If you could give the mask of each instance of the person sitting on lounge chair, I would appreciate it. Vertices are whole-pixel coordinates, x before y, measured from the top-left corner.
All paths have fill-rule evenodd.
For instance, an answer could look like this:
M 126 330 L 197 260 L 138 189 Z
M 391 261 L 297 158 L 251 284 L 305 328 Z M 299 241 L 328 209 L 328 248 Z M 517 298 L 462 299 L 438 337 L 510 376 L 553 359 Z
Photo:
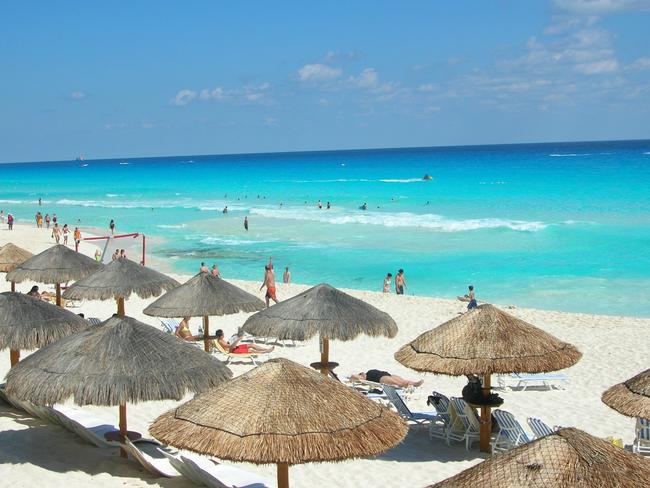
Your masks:
M 39 292 L 39 287 L 36 285 L 34 285 L 27 294 L 28 295 L 41 300 L 51 302 L 53 301 L 55 297 L 51 294 L 46 291 L 42 292 L 43 293 Z
M 225 340 L 223 330 L 219 329 L 215 334 L 216 340 L 224 350 L 234 354 L 261 353 L 268 353 L 274 350 L 274 346 L 268 347 L 263 347 L 256 344 L 240 344 L 242 336 L 238 336 L 236 340 L 229 342 Z
M 189 341 L 196 341 L 202 339 L 202 337 L 195 337 L 191 332 L 189 327 L 189 323 L 190 317 L 184 317 L 179 323 L 174 333 L 178 337 L 184 340 Z
M 398 387 L 404 387 L 413 386 L 418 387 L 423 384 L 423 380 L 408 380 L 399 376 L 390 374 L 389 372 L 373 369 L 371 369 L 364 373 L 362 371 L 358 374 L 349 376 L 352 381 L 368 381 Z

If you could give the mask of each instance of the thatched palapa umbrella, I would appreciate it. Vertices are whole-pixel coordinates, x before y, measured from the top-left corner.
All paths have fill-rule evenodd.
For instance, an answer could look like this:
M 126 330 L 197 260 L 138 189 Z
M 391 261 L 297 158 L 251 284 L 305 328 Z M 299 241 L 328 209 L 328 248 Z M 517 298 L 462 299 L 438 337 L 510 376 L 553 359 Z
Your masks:
M 650 462 L 640 456 L 632 454 L 601 439 L 574 428 L 565 428 L 507 452 L 498 454 L 450 478 L 430 486 L 429 488 L 470 488 L 481 487 L 504 488 L 536 487 L 553 488 L 640 488 L 647 487 L 650 479 Z
M 64 401 L 71 396 L 77 405 L 90 405 L 119 406 L 119 426 L 121 439 L 127 436 L 126 403 L 168 399 L 180 400 L 187 392 L 199 392 L 219 384 L 232 376 L 231 372 L 217 359 L 198 350 L 191 345 L 132 318 L 115 315 L 101 324 L 72 336 L 64 338 L 36 352 L 11 369 L 7 376 L 7 393 L 39 405 L 49 405 Z
M 7 273 L 15 268 L 17 265 L 21 264 L 34 255 L 30 252 L 25 250 L 11 243 L 8 243 L 0 248 L 0 272 Z M 11 280 L 11 291 L 15 292 L 15 282 Z
M 347 341 L 352 340 L 361 334 L 373 336 L 386 336 L 392 339 L 397 333 L 397 326 L 392 318 L 386 313 L 327 284 L 319 284 L 294 297 L 265 309 L 250 317 L 243 326 L 243 330 L 251 334 L 268 337 L 277 337 L 282 340 L 287 339 L 302 341 L 312 338 L 315 334 L 320 334 L 321 342 L 321 356 L 320 369 L 323 374 L 328 374 L 329 354 L 329 339 Z
M 110 262 L 94 273 L 75 283 L 64 292 L 63 297 L 67 299 L 77 299 L 104 300 L 113 299 L 117 300 L 117 315 L 125 316 L 124 302 L 133 292 L 141 298 L 151 298 L 180 285 L 177 281 L 161 273 L 126 258 L 120 258 Z
M 61 307 L 61 283 L 80 280 L 100 269 L 103 265 L 84 255 L 76 252 L 63 245 L 57 244 L 30 258 L 8 273 L 6 277 L 7 281 L 23 282 L 29 279 L 40 283 L 55 284 L 56 290 L 56 304 Z
M 87 328 L 88 324 L 84 319 L 73 313 L 28 295 L 12 292 L 0 293 L 0 349 L 10 348 L 10 362 L 12 367 L 20 360 L 20 349 L 30 350 L 45 346 L 66 336 L 80 332 Z
M 184 284 L 170 291 L 149 305 L 144 311 L 146 315 L 171 318 L 199 316 L 203 317 L 204 341 L 204 350 L 209 353 L 209 316 L 233 314 L 240 312 L 254 312 L 264 308 L 264 302 L 253 295 L 220 278 L 214 276 L 209 273 L 199 273 Z
M 288 488 L 288 465 L 310 462 L 332 461 L 376 455 L 389 449 L 405 438 L 408 428 L 402 419 L 387 408 L 364 397 L 357 392 L 329 378 L 286 359 L 273 359 L 228 382 L 207 391 L 181 406 L 158 417 L 148 430 L 156 438 L 169 445 L 224 459 L 262 464 L 277 463 L 278 488 Z
M 563 342 L 546 332 L 491 305 L 484 304 L 445 323 L 430 331 L 424 333 L 397 351 L 394 358 L 404 365 L 418 371 L 457 376 L 475 374 L 483 376 L 483 389 L 485 395 L 489 394 L 491 383 L 491 373 L 535 373 L 552 371 L 570 367 L 583 356 L 573 345 Z M 481 411 L 481 421 L 480 443 L 482 452 L 490 452 L 491 412 L 490 406 L 482 406 Z
M 650 420 L 650 368 L 621 383 L 613 386 L 603 393 L 602 398 L 603 402 L 615 410 L 624 415 L 632 417 L 638 417 Z

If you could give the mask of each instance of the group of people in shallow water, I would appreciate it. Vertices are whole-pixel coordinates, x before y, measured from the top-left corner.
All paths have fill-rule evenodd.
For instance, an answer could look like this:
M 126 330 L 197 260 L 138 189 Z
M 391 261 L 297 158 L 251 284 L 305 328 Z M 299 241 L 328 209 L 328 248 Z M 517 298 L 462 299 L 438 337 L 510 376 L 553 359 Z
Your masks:
M 395 292 L 399 295 L 403 295 L 405 291 L 406 286 L 406 282 L 403 269 L 399 269 L 395 278 Z M 393 277 L 392 273 L 388 273 L 384 279 L 383 284 L 383 293 L 390 293 L 392 277 Z

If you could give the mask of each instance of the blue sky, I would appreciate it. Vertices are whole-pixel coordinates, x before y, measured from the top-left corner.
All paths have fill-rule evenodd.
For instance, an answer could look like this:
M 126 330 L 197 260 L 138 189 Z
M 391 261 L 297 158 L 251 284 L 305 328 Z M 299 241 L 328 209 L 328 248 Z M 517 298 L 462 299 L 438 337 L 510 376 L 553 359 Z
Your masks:
M 650 0 L 368 1 L 193 1 L 191 2 L 3 2 L 0 8 L 0 162 L 71 159 L 80 154 L 88 158 L 497 143 L 650 138 Z

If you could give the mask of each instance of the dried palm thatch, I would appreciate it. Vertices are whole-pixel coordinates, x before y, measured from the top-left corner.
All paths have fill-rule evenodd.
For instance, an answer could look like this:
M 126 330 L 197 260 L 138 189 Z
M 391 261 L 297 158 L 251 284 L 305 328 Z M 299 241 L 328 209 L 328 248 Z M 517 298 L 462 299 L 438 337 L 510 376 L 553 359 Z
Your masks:
M 613 386 L 603 393 L 602 398 L 603 402 L 620 413 L 627 416 L 650 419 L 650 368 L 623 382 Z
M 120 258 L 111 262 L 92 274 L 70 286 L 63 294 L 63 298 L 77 300 L 85 299 L 94 300 L 106 300 L 114 298 L 129 298 L 133 292 L 141 298 L 151 298 L 180 285 L 177 281 L 161 273 L 126 258 Z
M 114 316 L 100 325 L 57 341 L 31 355 L 13 368 L 7 376 L 7 393 L 39 405 L 47 405 L 62 402 L 71 397 L 77 405 L 117 405 L 133 402 L 168 399 L 180 400 L 187 392 L 198 392 L 214 386 L 231 377 L 231 372 L 217 359 L 197 349 L 192 345 L 129 317 Z
M 43 347 L 64 337 L 83 331 L 88 327 L 88 323 L 83 319 L 75 314 L 28 295 L 12 292 L 0 293 L 0 350 L 7 348 L 14 350 L 25 349 L 29 350 Z
M 177 408 L 158 417 L 150 427 L 149 432 L 158 439 L 176 447 L 235 461 L 245 461 L 259 464 L 278 463 L 279 471 L 288 464 L 339 460 L 376 455 L 389 449 L 401 441 L 409 430 L 402 419 L 391 411 L 337 382 L 286 359 L 271 360 L 231 381 L 205 392 Z
M 386 336 L 392 339 L 397 333 L 397 325 L 388 314 L 327 284 L 319 284 L 292 298 L 265 309 L 250 317 L 243 326 L 244 331 L 257 336 L 303 341 L 311 338 L 320 333 L 324 338 L 345 341 L 352 340 L 361 334 L 373 336 Z
M 494 373 L 510 373 L 514 372 L 531 373 L 554 371 L 572 366 L 583 356 L 573 345 L 564 342 L 526 322 L 502 311 L 491 305 L 486 304 L 459 316 L 418 337 L 398 350 L 394 357 L 402 364 L 417 371 L 452 375 L 456 376 L 470 374 L 488 375 Z
M 151 316 L 164 317 L 208 316 L 233 314 L 241 311 L 246 312 L 254 312 L 264 308 L 264 303 L 260 299 L 222 279 L 213 276 L 209 273 L 199 273 L 185 283 L 170 291 L 145 308 L 144 313 Z
M 68 281 L 76 281 L 82 279 L 100 269 L 103 265 L 84 255 L 76 252 L 61 244 L 49 248 L 25 261 L 7 274 L 6 280 L 19 283 L 28 280 L 49 284 L 64 283 Z
M 458 488 L 471 487 L 514 488 L 527 487 L 560 488 L 574 487 L 579 488 L 638 488 L 647 487 L 650 479 L 650 462 L 640 456 L 632 454 L 605 441 L 574 428 L 566 428 L 505 453 L 498 454 L 450 478 L 429 487 L 442 488 L 451 487 Z
M 4 272 L 6 273 L 12 270 L 17 266 L 33 256 L 31 252 L 25 250 L 11 243 L 8 243 L 0 248 L 0 272 Z

